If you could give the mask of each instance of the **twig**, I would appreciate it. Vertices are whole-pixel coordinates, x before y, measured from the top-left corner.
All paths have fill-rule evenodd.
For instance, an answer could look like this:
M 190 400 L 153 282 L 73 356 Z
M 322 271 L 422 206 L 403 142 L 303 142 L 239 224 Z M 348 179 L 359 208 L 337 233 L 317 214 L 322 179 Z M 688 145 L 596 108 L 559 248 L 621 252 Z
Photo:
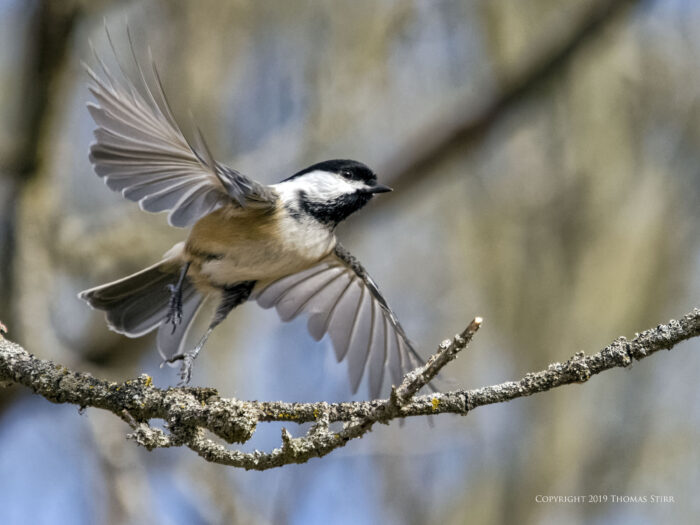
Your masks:
M 446 340 L 440 346 L 436 354 L 431 357 L 424 366 L 416 368 L 415 370 L 407 374 L 399 388 L 394 391 L 394 396 L 397 402 L 402 406 L 406 404 L 419 390 L 430 382 L 439 372 L 445 365 L 457 357 L 457 354 L 467 346 L 476 332 L 480 327 L 483 321 L 481 317 L 476 317 L 461 334 L 457 335 L 452 341 Z
M 220 398 L 216 390 L 208 388 L 155 388 L 147 375 L 119 384 L 97 379 L 88 374 L 72 371 L 49 361 L 38 359 L 13 342 L 0 338 L 0 382 L 22 384 L 51 401 L 109 410 L 128 423 L 134 432 L 128 436 L 147 448 L 187 446 L 209 461 L 247 469 L 263 470 L 293 463 L 303 463 L 314 457 L 321 457 L 370 431 L 376 422 L 385 423 L 397 418 L 445 413 L 465 414 L 479 406 L 503 402 L 573 383 L 583 383 L 596 374 L 615 367 L 625 367 L 662 349 L 670 349 L 680 342 L 700 335 L 700 309 L 695 309 L 681 319 L 638 334 L 630 342 L 621 337 L 599 352 L 586 357 L 581 351 L 564 363 L 553 363 L 545 370 L 528 374 L 519 380 L 476 389 L 416 396 L 419 389 L 424 386 L 467 345 L 482 323 L 480 318 L 474 319 L 464 332 L 443 343 L 426 364 L 408 373 L 389 399 L 346 403 L 306 403 L 254 402 Z M 268 422 L 315 423 L 304 436 L 295 438 L 284 428 L 282 432 L 282 446 L 268 453 L 260 452 L 246 453 L 229 449 L 206 437 L 206 430 L 230 443 L 242 443 L 251 438 L 258 423 Z M 148 425 L 150 419 L 164 419 L 169 433 Z M 331 431 L 328 426 L 334 422 L 345 422 L 341 431 Z

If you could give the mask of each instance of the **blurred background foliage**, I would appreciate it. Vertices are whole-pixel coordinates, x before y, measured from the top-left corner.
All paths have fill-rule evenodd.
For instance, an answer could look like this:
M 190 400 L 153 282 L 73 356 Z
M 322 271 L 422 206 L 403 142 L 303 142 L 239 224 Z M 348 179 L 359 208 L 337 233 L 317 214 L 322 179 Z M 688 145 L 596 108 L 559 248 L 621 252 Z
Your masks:
M 191 110 L 218 158 L 261 180 L 272 183 L 315 161 L 336 157 L 357 158 L 376 168 L 382 181 L 396 188 L 341 227 L 340 236 L 371 272 L 424 355 L 479 314 L 487 321 L 468 352 L 447 369 L 456 386 L 473 387 L 514 379 L 583 350 L 592 353 L 623 333 L 628 336 L 698 306 L 700 248 L 697 237 L 699 174 L 700 4 L 691 0 L 637 1 L 606 0 L 322 1 L 176 1 L 0 0 L 0 315 L 14 339 L 38 355 L 119 382 L 146 371 L 160 387 L 176 383 L 176 371 L 159 366 L 152 336 L 130 341 L 108 331 L 101 316 L 76 299 L 77 291 L 121 276 L 154 261 L 186 232 L 166 227 L 164 216 L 148 215 L 108 190 L 93 173 L 86 157 L 93 125 L 84 105 L 90 99 L 80 61 L 94 63 L 88 42 L 113 66 L 102 22 L 106 19 L 122 61 L 128 64 L 127 19 L 139 54 L 146 60 L 150 46 L 176 114 L 185 125 Z M 445 416 L 381 428 L 323 459 L 264 473 L 247 473 L 205 463 L 188 450 L 145 451 L 125 439 L 126 425 L 109 414 L 53 405 L 16 387 L 0 391 L 0 496 L 4 523 L 596 523 L 687 523 L 700 513 L 700 404 L 698 343 L 692 342 L 627 369 L 608 372 L 585 384 L 478 410 L 466 418 Z M 214 336 L 195 367 L 194 384 L 216 387 L 225 397 L 297 401 L 351 399 L 344 365 L 336 365 L 327 342 L 313 343 L 301 320 L 285 325 L 273 314 L 248 305 L 237 310 Z M 673 495 L 674 504 L 539 504 L 536 495 Z M 245 449 L 277 447 L 280 426 L 268 425 Z

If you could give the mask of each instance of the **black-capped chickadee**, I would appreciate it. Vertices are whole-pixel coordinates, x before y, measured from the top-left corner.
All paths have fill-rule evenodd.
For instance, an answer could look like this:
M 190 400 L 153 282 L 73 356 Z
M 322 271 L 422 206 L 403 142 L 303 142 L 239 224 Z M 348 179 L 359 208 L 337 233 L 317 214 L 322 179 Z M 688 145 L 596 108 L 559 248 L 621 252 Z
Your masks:
M 223 321 L 232 309 L 250 299 L 266 309 L 274 306 L 284 322 L 307 313 L 309 333 L 318 341 L 328 332 L 339 361 L 347 357 L 352 388 L 355 393 L 367 368 L 371 397 L 378 397 L 387 369 L 392 383 L 399 384 L 402 374 L 422 362 L 384 298 L 361 264 L 337 242 L 334 230 L 339 223 L 368 203 L 377 194 L 392 190 L 378 183 L 375 173 L 359 161 L 333 160 L 317 163 L 274 185 L 266 186 L 214 160 L 199 131 L 196 146 L 187 141 L 175 120 L 154 65 L 154 90 L 150 86 L 134 54 L 138 76 L 135 82 L 122 71 L 123 80 L 116 79 L 100 59 L 103 77 L 85 65 L 91 80 L 89 87 L 97 102 L 87 106 L 97 126 L 89 157 L 96 172 L 109 187 L 149 212 L 168 211 L 168 223 L 175 227 L 192 227 L 186 240 L 170 248 L 161 261 L 131 276 L 81 292 L 79 296 L 96 309 L 105 310 L 108 327 L 129 337 L 139 337 L 157 329 L 157 348 L 167 363 L 181 362 L 181 380 L 188 383 L 193 363 L 214 328 Z M 212 298 L 219 302 L 209 328 L 192 350 L 183 348 L 189 328 L 205 300 Z

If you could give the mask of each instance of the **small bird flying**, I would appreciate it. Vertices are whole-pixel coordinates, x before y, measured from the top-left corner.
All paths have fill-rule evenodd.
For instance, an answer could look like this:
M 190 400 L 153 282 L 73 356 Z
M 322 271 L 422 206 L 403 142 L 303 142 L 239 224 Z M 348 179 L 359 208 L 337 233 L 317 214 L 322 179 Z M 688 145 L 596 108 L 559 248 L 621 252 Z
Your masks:
M 88 109 L 97 126 L 89 156 L 95 171 L 108 187 L 150 212 L 168 212 L 168 223 L 174 227 L 191 228 L 185 240 L 172 247 L 161 261 L 132 275 L 79 293 L 93 308 L 104 310 L 109 328 L 128 337 L 139 337 L 157 329 L 157 347 L 165 362 L 180 366 L 181 383 L 189 383 L 194 362 L 212 332 L 234 308 L 249 300 L 265 308 L 275 307 L 283 322 L 303 314 L 308 317 L 308 331 L 317 341 L 329 334 L 338 362 L 347 358 L 351 387 L 356 392 L 367 369 L 370 396 L 377 397 L 386 379 L 397 385 L 405 372 L 423 363 L 397 319 L 366 269 L 336 239 L 335 230 L 339 223 L 390 188 L 377 182 L 375 172 L 359 161 L 340 159 L 318 162 L 273 185 L 264 185 L 214 159 L 199 129 L 193 144 L 184 137 L 167 100 L 154 63 L 150 83 L 130 46 L 137 74 L 133 80 L 121 67 L 119 80 L 96 54 L 102 75 L 85 65 L 90 81 L 88 86 L 97 103 L 88 102 Z M 193 348 L 184 348 L 190 327 L 206 300 L 216 301 L 216 310 L 208 328 Z

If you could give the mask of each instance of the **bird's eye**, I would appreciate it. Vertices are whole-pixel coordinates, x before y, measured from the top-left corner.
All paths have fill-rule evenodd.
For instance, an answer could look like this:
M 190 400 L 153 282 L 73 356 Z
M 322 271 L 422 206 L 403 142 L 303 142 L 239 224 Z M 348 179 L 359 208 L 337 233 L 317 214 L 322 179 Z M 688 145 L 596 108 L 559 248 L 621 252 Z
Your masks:
M 341 171 L 342 175 L 342 176 L 346 178 L 352 178 L 352 175 L 350 171 L 346 169 Z

